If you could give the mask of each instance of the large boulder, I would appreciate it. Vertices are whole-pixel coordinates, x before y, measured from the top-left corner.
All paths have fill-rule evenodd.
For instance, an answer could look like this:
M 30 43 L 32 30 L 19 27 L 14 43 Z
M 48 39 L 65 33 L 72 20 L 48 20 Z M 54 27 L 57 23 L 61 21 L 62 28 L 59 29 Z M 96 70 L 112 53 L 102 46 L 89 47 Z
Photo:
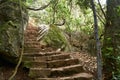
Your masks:
M 9 62 L 16 63 L 19 57 L 21 49 L 21 47 L 23 39 L 23 30 L 27 23 L 28 19 L 28 13 L 26 9 L 27 8 L 22 5 L 22 11 L 23 19 L 21 16 L 21 12 L 19 2 L 17 2 L 17 0 L 16 1 L 6 0 L 1 0 L 0 3 L 0 59 L 3 59 Z M 22 22 L 23 20 L 23 24 Z

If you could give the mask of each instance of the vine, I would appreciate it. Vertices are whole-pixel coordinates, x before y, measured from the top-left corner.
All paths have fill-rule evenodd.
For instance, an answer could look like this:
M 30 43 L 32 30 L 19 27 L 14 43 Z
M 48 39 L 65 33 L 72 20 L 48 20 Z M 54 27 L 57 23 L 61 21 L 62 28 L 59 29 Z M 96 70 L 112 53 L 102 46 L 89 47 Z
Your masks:
M 21 22 L 22 26 L 22 29 L 23 33 L 22 31 L 23 35 L 22 33 L 23 38 L 22 41 L 23 39 L 22 44 L 21 53 L 17 64 L 13 73 L 8 80 L 12 80 L 15 76 L 22 61 L 22 57 L 24 50 L 24 26 L 23 28 L 24 24 L 23 21 L 22 8 L 22 4 L 21 0 L 17 1 L 19 2 L 19 6 L 22 20 Z

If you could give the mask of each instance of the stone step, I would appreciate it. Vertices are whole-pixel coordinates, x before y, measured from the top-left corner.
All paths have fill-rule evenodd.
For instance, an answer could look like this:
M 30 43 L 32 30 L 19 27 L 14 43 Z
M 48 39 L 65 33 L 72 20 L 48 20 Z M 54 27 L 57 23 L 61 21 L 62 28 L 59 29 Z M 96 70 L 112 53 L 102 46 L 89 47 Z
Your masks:
M 32 52 L 36 53 L 39 53 L 41 51 L 40 48 L 25 48 L 24 53 L 34 53 Z
M 34 30 L 28 29 L 30 30 L 27 30 L 23 33 L 26 34 L 31 34 L 38 33 L 38 30 Z
M 30 68 L 28 76 L 32 78 L 39 78 L 39 77 L 43 78 L 47 78 L 51 73 L 51 68 Z
M 27 27 L 25 31 L 38 31 L 38 28 L 36 27 Z
M 29 76 L 33 78 L 37 78 L 40 77 L 45 78 L 50 77 L 54 78 L 57 77 L 63 77 L 68 76 L 82 72 L 84 72 L 83 66 L 82 66 L 79 64 L 75 65 L 73 65 L 64 67 L 56 68 L 30 68 Z
M 62 77 L 65 76 L 69 76 L 77 73 L 84 72 L 83 66 L 79 64 L 75 65 L 67 66 L 66 67 L 54 68 L 52 69 L 51 74 L 49 77 L 60 77 L 58 76 Z
M 27 52 L 23 54 L 23 56 L 54 56 L 54 55 L 62 54 L 62 52 L 56 52 L 56 51 L 53 51 L 53 52 L 34 52 L 34 50 L 33 51 L 32 53 L 29 53 Z M 33 48 L 34 49 L 34 48 Z M 36 49 L 36 48 L 35 49 Z M 32 49 L 31 50 L 32 50 Z
M 40 46 L 40 43 L 30 42 L 26 43 L 24 43 L 25 48 L 40 48 L 41 44 Z M 32 44 L 29 44 L 30 43 Z
M 25 45 L 40 45 L 40 43 L 38 42 L 32 41 L 28 41 L 23 44 Z
M 47 56 L 47 58 L 48 56 L 47 61 L 55 60 L 59 60 L 70 59 L 70 57 L 71 59 L 70 54 L 61 54 L 63 53 L 59 54 L 61 52 L 58 53 L 54 55 Z
M 38 41 L 37 40 L 37 39 L 32 40 L 34 39 L 29 39 L 23 43 L 29 44 L 33 44 L 31 43 L 36 44 L 38 43 L 40 46 L 40 42 Z
M 23 37 L 27 38 L 34 37 L 38 36 L 38 33 L 28 33 L 23 35 L 25 36 Z
M 67 59 L 63 60 L 59 60 L 49 61 L 47 63 L 47 67 L 50 68 L 56 68 L 66 66 L 74 65 L 79 64 L 79 60 L 77 59 Z
M 25 38 L 23 39 L 27 40 L 32 39 L 37 39 L 37 35 L 33 36 L 27 35 L 29 36 L 24 36 Z
M 37 35 L 31 36 L 27 35 L 29 36 L 25 36 L 25 40 L 33 39 L 37 39 Z
M 46 61 L 59 60 L 70 59 L 70 57 L 71 59 L 70 54 L 56 54 L 58 55 L 45 56 L 38 55 L 40 56 L 32 55 L 24 55 L 23 58 L 24 61 Z
M 37 44 L 33 45 L 34 44 L 28 44 L 30 45 L 26 44 L 28 45 L 24 44 L 24 48 L 25 50 L 31 48 L 29 49 L 33 48 L 37 48 L 41 49 L 41 45 Z
M 46 62 L 42 62 L 32 61 L 24 61 L 22 66 L 28 68 L 47 68 L 47 63 Z
M 28 68 L 56 68 L 66 66 L 74 65 L 79 64 L 79 60 L 77 59 L 67 59 L 65 60 L 61 60 L 47 61 L 24 61 L 24 64 L 23 65 Z
M 25 38 L 24 41 L 24 45 L 25 43 L 26 42 L 38 42 L 37 39 L 35 39 Z
M 27 38 L 25 36 L 24 40 L 25 42 L 30 41 L 38 42 L 36 38 L 31 38 L 33 39 Z
M 75 74 L 71 76 L 64 77 L 52 78 L 37 78 L 34 80 L 93 80 L 93 75 L 92 75 L 88 73 L 77 73 L 79 74 Z
M 34 38 L 32 37 L 37 37 L 39 35 L 36 33 L 30 33 L 32 34 L 26 33 L 28 34 L 24 34 L 24 37 L 30 38 L 28 37 Z

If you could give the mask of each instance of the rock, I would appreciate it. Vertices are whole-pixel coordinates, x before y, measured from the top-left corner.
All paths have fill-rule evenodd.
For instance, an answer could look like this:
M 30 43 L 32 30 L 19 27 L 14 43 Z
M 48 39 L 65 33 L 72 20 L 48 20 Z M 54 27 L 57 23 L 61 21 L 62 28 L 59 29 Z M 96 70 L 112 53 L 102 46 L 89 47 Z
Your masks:
M 23 35 L 23 31 L 24 27 L 27 23 L 28 16 L 27 15 L 27 9 L 26 11 L 25 7 L 21 6 L 23 7 L 22 11 L 23 19 L 24 19 L 22 24 L 22 19 L 20 10 L 19 6 L 20 7 L 17 1 L 16 2 L 14 1 L 15 2 L 8 0 L 7 0 L 2 3 L 0 3 L 1 7 L 2 6 L 0 10 L 0 14 L 3 14 L 1 15 L 0 16 L 0 56 L 1 54 L 0 58 L 1 58 L 8 61 L 9 62 L 16 63 L 16 62 L 18 59 L 20 53 L 20 49 L 22 44 L 23 38 L 22 39 Z

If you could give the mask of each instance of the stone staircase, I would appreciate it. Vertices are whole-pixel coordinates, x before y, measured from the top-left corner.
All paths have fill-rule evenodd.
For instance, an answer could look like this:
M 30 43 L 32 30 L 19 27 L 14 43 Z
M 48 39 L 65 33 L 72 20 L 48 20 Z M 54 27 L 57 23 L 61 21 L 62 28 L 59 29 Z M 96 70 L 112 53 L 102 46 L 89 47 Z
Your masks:
M 25 51 L 23 56 L 24 66 L 28 68 L 29 68 L 29 73 L 28 75 L 34 80 L 93 80 L 93 76 L 85 71 L 83 68 L 83 67 L 80 63 L 78 59 L 75 59 L 70 56 L 70 53 L 58 52 L 40 52 L 40 47 L 41 47 L 39 43 L 39 41 L 38 43 L 36 39 L 37 37 L 37 31 L 38 31 L 36 27 L 28 27 L 26 31 L 25 32 Z

